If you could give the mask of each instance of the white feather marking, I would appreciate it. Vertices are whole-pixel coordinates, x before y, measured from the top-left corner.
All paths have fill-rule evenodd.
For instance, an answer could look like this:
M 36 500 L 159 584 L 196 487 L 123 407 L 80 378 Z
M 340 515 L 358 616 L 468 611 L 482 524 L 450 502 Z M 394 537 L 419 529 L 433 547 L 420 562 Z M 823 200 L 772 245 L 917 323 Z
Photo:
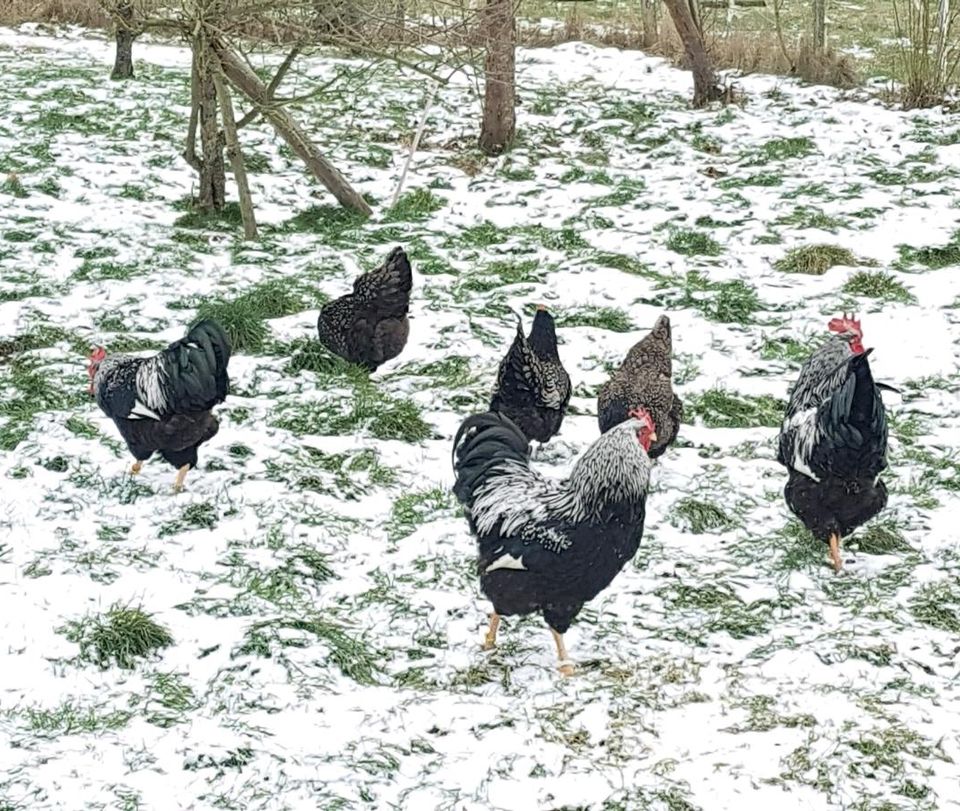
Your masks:
M 163 365 L 163 355 L 157 355 L 142 364 L 137 371 L 136 384 L 138 395 L 142 396 L 147 407 L 158 412 L 169 412 L 165 388 L 167 383 L 165 369 Z
M 810 408 L 793 415 L 784 423 L 784 431 L 793 431 L 793 458 L 790 466 L 795 470 L 816 482 L 821 480 L 811 471 L 810 462 L 814 447 L 820 438 L 817 426 L 817 408 Z
M 128 416 L 128 419 L 150 419 L 159 421 L 161 416 L 139 401 L 136 401 L 133 408 Z
M 523 563 L 522 557 L 515 557 L 508 553 L 499 557 L 484 570 L 485 574 L 498 569 L 527 570 Z

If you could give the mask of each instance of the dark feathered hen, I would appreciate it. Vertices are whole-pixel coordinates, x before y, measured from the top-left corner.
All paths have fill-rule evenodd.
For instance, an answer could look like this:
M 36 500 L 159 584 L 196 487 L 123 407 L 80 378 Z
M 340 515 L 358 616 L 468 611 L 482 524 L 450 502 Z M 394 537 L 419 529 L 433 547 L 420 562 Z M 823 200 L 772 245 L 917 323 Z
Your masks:
M 650 415 L 641 410 L 594 442 L 578 461 L 565 481 L 544 478 L 529 467 L 529 444 L 517 425 L 502 414 L 490 412 L 467 418 L 454 440 L 455 495 L 464 506 L 469 525 L 478 542 L 478 570 L 481 588 L 494 607 L 485 646 L 492 648 L 501 616 L 541 613 L 554 635 L 562 673 L 573 673 L 561 638 L 585 603 L 604 590 L 637 550 L 643 531 L 646 495 L 651 464 L 646 450 L 657 436 Z
M 187 472 L 198 463 L 198 446 L 215 436 L 220 426 L 211 409 L 226 398 L 229 388 L 227 369 L 231 353 L 231 344 L 223 329 L 213 320 L 204 320 L 192 327 L 184 337 L 152 357 L 108 356 L 101 346 L 92 353 L 88 369 L 91 379 L 90 389 L 102 411 L 114 421 L 136 462 L 131 471 L 138 474 L 143 463 L 156 451 L 178 470 L 174 488 L 180 490 Z
M 517 332 L 512 345 L 500 364 L 490 407 L 491 411 L 503 413 L 517 425 L 528 440 L 547 441 L 559 432 L 571 394 L 570 379 L 559 358 L 554 318 L 543 306 L 539 305 L 528 337 L 523 336 L 522 322 L 518 319 Z
M 649 411 L 657 427 L 658 439 L 650 448 L 649 455 L 652 460 L 663 454 L 677 436 L 683 415 L 682 403 L 672 390 L 672 338 L 669 318 L 662 314 L 658 319 L 651 332 L 632 347 L 621 365 L 601 388 L 598 397 L 598 418 L 601 434 L 627 419 L 630 410 L 642 407 Z
M 357 278 L 354 283 L 353 292 L 326 304 L 321 310 L 318 321 L 319 340 L 328 350 L 350 362 L 360 365 L 372 371 L 384 363 L 398 356 L 406 345 L 409 333 L 408 313 L 412 286 L 412 269 L 407 256 L 401 247 L 396 247 L 380 267 Z
M 788 469 L 789 477 L 784 493 L 789 508 L 817 538 L 829 544 L 831 557 L 836 571 L 842 567 L 839 546 L 842 538 L 880 512 L 887 503 L 887 490 L 879 475 L 885 468 L 888 430 L 885 411 L 879 389 L 872 376 L 869 364 L 870 350 L 863 350 L 861 324 L 852 317 L 832 319 L 828 328 L 836 333 L 812 354 L 805 363 L 793 388 L 779 437 L 778 461 Z

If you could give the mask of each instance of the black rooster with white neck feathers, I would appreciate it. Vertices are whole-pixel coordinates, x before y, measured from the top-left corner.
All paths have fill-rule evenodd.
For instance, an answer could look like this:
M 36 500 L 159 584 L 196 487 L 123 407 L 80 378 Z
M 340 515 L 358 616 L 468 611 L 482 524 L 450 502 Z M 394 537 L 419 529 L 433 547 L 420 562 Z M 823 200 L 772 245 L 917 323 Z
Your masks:
M 102 411 L 114 421 L 136 461 L 131 470 L 133 474 L 139 473 L 143 462 L 157 452 L 178 471 L 173 490 L 181 491 L 186 473 L 198 463 L 198 447 L 216 435 L 220 426 L 211 409 L 226 398 L 229 388 L 227 369 L 231 353 L 231 343 L 220 325 L 211 320 L 203 320 L 192 327 L 184 337 L 152 357 L 140 358 L 122 355 L 108 356 L 102 346 L 91 353 L 89 365 L 90 389 Z
M 553 633 L 563 675 L 574 672 L 561 638 L 585 603 L 597 596 L 636 553 L 642 536 L 651 463 L 647 453 L 656 436 L 655 425 L 646 410 L 631 411 L 630 418 L 599 437 L 576 463 L 564 482 L 546 478 L 529 468 L 529 443 L 520 428 L 504 414 L 489 412 L 465 419 L 454 441 L 455 495 L 464 506 L 469 525 L 478 542 L 478 570 L 481 588 L 494 607 L 484 647 L 494 646 L 501 616 L 541 613 Z
M 778 461 L 788 469 L 789 477 L 784 493 L 789 508 L 818 539 L 829 544 L 831 558 L 836 572 L 842 568 L 839 547 L 842 538 L 878 514 L 887 504 L 887 489 L 879 474 L 887 467 L 886 457 L 888 429 L 880 388 L 891 388 L 874 382 L 869 365 L 870 350 L 863 349 L 861 324 L 851 315 L 830 320 L 827 328 L 836 334 L 815 350 L 804 364 L 792 391 L 779 436 Z

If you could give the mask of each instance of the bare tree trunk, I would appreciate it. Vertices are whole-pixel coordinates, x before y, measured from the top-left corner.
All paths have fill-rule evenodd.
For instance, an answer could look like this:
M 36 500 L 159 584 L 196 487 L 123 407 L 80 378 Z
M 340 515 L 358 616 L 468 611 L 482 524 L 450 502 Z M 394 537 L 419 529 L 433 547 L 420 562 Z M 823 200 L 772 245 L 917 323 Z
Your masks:
M 224 128 L 227 154 L 237 186 L 245 239 L 256 240 L 258 235 L 253 204 L 242 154 L 239 143 L 233 107 L 229 89 L 218 71 L 213 76 L 217 97 L 219 101 Z
M 944 89 L 948 79 L 947 56 L 949 45 L 948 41 L 950 28 L 950 0 L 938 0 L 938 29 L 936 45 L 937 67 L 937 73 L 940 87 Z
M 818 53 L 823 52 L 825 45 L 825 16 L 826 0 L 813 0 L 813 43 L 814 51 Z
M 222 141 L 219 128 L 216 91 L 213 72 L 214 68 L 212 56 L 203 37 L 197 39 L 194 52 L 199 94 L 198 103 L 202 158 L 200 168 L 200 177 L 198 203 L 201 209 L 210 212 L 223 210 L 226 200 L 225 187 L 226 183 Z
M 269 121 L 277 132 L 305 164 L 314 176 L 332 193 L 341 205 L 365 215 L 371 214 L 372 210 L 360 194 L 356 192 L 340 172 L 331 164 L 310 140 L 289 113 L 280 105 L 272 103 L 272 92 L 260 80 L 247 64 L 235 54 L 221 40 L 212 40 L 211 45 L 217 56 L 228 80 L 255 105 L 265 119 Z
M 116 27 L 116 51 L 114 68 L 111 74 L 111 79 L 117 80 L 133 78 L 134 74 L 132 51 L 132 46 L 137 34 L 134 28 L 134 10 L 131 0 L 119 0 L 114 12 L 117 18 Z
M 686 56 L 693 72 L 694 86 L 693 107 L 701 107 L 713 100 L 722 98 L 722 92 L 718 84 L 715 72 L 705 47 L 703 39 L 697 26 L 688 0 L 664 0 L 678 34 L 683 44 Z
M 658 0 L 642 0 L 641 10 L 642 30 L 642 48 L 647 49 L 655 48 L 659 41 L 659 34 L 657 16 L 657 8 Z
M 482 15 L 485 39 L 485 92 L 482 127 L 478 145 L 487 155 L 498 155 L 508 148 L 514 138 L 516 126 L 515 99 L 515 54 L 516 36 L 514 0 L 487 0 Z

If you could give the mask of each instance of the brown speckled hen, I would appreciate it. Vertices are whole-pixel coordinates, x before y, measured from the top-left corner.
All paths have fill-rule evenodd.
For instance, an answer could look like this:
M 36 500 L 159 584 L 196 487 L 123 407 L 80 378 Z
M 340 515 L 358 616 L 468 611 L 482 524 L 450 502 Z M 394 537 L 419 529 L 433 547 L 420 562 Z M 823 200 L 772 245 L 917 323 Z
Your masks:
M 412 283 L 412 269 L 407 256 L 401 247 L 396 247 L 380 267 L 357 278 L 354 283 L 353 292 L 326 304 L 321 310 L 318 321 L 319 340 L 328 350 L 350 362 L 364 367 L 370 371 L 399 355 L 405 346 L 409 335 L 408 313 Z
M 651 332 L 631 348 L 622 364 L 612 375 L 609 381 L 601 387 L 598 398 L 598 418 L 600 430 L 604 433 L 629 418 L 630 411 L 641 407 L 648 411 L 657 427 L 658 439 L 651 444 L 648 454 L 651 459 L 661 456 L 677 437 L 683 414 L 683 404 L 672 390 L 672 338 L 669 318 L 663 314 L 658 319 Z

